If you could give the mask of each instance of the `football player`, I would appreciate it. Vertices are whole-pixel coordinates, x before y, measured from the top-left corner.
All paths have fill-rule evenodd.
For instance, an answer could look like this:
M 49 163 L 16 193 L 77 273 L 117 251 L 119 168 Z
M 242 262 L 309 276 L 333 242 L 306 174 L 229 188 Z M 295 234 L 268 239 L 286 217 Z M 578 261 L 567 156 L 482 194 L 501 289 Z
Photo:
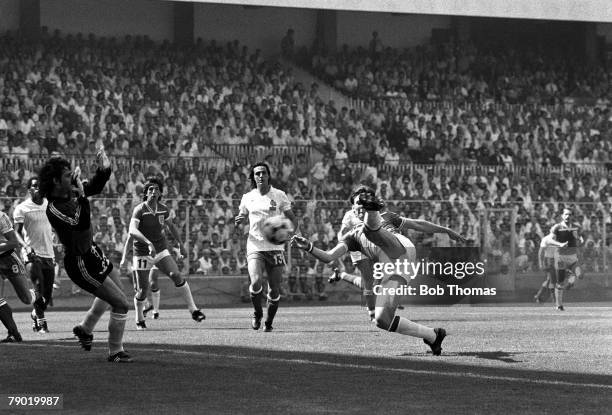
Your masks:
M 144 187 L 144 201 L 134 208 L 129 227 L 129 234 L 133 239 L 133 268 L 137 274 L 136 283 L 136 293 L 134 297 L 134 303 L 136 311 L 136 326 L 138 330 L 145 330 L 146 326 L 144 314 L 144 305 L 149 289 L 149 275 L 153 266 L 157 267 L 159 271 L 169 276 L 174 283 L 176 288 L 184 300 L 193 320 L 200 322 L 204 320 L 205 316 L 195 303 L 188 283 L 181 274 L 176 263 L 169 250 L 164 230 L 167 226 L 180 246 L 181 255 L 186 254 L 177 229 L 169 218 L 169 209 L 160 200 L 163 190 L 163 184 L 156 178 L 149 178 Z M 125 250 L 122 262 L 125 261 Z
M 252 165 L 249 177 L 253 189 L 243 195 L 239 207 L 239 212 L 235 219 L 235 227 L 249 219 L 249 230 L 247 242 L 247 257 L 248 271 L 251 283 L 249 287 L 250 295 L 254 309 L 251 327 L 255 330 L 260 329 L 263 316 L 262 300 L 263 296 L 263 278 L 264 270 L 268 274 L 267 313 L 264 324 L 264 331 L 269 332 L 273 330 L 273 321 L 277 312 L 280 299 L 280 288 L 285 265 L 284 245 L 275 245 L 265 239 L 262 233 L 262 225 L 266 219 L 273 216 L 284 215 L 293 223 L 293 227 L 297 230 L 297 220 L 291 208 L 291 203 L 284 192 L 272 186 L 270 182 L 270 169 L 266 163 L 261 162 Z

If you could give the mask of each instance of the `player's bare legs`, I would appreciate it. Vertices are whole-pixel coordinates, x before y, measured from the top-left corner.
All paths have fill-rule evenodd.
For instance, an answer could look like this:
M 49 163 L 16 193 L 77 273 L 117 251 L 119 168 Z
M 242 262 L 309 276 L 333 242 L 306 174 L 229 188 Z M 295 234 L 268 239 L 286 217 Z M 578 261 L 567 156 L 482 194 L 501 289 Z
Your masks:
M 161 297 L 160 289 L 158 283 L 159 269 L 154 267 L 150 270 L 149 277 L 150 288 L 151 296 L 151 301 L 153 309 L 153 319 L 159 319 L 160 295 Z
M 8 280 L 13 287 L 15 292 L 22 303 L 27 304 L 32 304 L 33 299 L 30 291 L 28 288 L 28 284 L 25 276 L 15 276 L 13 277 L 9 277 Z
M 139 270 L 135 272 L 135 287 L 134 304 L 136 313 L 136 325 L 138 330 L 142 330 L 146 329 L 145 319 L 144 312 L 144 306 L 149 290 L 149 271 L 145 270 Z
M 382 227 L 382 218 L 380 212 L 385 204 L 372 193 L 367 192 L 360 195 L 358 200 L 365 210 L 364 221 L 364 235 L 372 242 L 382 249 L 390 259 L 396 259 L 405 254 L 406 250 L 405 246 L 398 239 L 395 234 Z
M 109 350 L 111 356 L 123 351 L 123 336 L 129 305 L 127 298 L 124 293 L 117 269 L 113 269 L 101 286 L 96 289 L 93 293 L 96 297 L 81 324 L 74 328 L 74 333 L 79 337 L 79 341 L 85 350 L 90 350 L 93 337 L 92 333 L 99 319 L 110 306 L 111 312 L 108 326 L 109 336 L 108 340 Z
M 195 321 L 200 322 L 204 320 L 205 316 L 195 304 L 190 287 L 188 283 L 181 274 L 176 263 L 172 257 L 173 256 L 168 255 L 158 261 L 156 264 L 160 271 L 169 276 L 174 283 L 177 290 L 179 291 Z
M 334 269 L 334 275 L 328 279 L 330 283 L 332 283 L 340 279 L 341 279 L 350 283 L 361 289 L 365 300 L 369 316 L 371 321 L 374 321 L 375 317 L 375 307 L 376 299 L 373 291 L 374 281 L 372 274 L 372 261 L 366 258 L 365 258 L 358 261 L 355 265 L 360 271 L 360 276 L 351 274 L 344 272 L 340 272 L 338 268 Z
M 252 327 L 255 331 L 259 329 L 261 325 L 261 320 L 263 317 L 263 310 L 261 302 L 263 295 L 263 286 L 262 284 L 265 267 L 265 261 L 252 255 L 247 258 L 247 265 L 249 274 L 250 282 L 249 290 L 252 303 L 254 308 L 254 312 L 252 324 Z
M 426 344 L 429 345 L 434 355 L 440 355 L 442 350 L 441 343 L 446 335 L 446 331 L 440 328 L 436 329 L 420 324 L 395 314 L 397 307 L 400 303 L 401 296 L 397 295 L 387 295 L 382 292 L 382 295 L 376 295 L 375 317 L 374 322 L 381 329 L 423 339 Z M 381 280 L 381 288 L 392 289 L 397 289 L 407 285 L 407 281 L 402 277 L 398 275 L 392 275 Z

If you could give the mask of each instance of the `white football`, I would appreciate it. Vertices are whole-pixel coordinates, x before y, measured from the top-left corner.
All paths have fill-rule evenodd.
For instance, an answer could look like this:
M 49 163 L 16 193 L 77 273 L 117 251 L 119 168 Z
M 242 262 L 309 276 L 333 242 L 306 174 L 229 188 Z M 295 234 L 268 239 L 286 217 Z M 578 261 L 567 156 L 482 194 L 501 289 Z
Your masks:
M 292 222 L 284 216 L 274 216 L 266 219 L 262 226 L 262 231 L 264 238 L 272 244 L 281 245 L 287 242 L 291 237 L 294 231 Z

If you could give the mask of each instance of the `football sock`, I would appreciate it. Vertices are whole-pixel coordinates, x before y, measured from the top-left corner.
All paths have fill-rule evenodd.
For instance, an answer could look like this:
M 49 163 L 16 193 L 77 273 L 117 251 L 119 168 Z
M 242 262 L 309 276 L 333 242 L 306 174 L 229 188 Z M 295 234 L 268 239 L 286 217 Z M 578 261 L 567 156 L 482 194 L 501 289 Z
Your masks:
M 157 313 L 159 312 L 160 298 L 160 290 L 158 289 L 156 290 L 151 292 L 151 298 L 154 312 Z
M 430 342 L 434 342 L 436 338 L 436 334 L 433 328 L 428 327 L 414 322 L 403 317 L 395 316 L 395 317 L 389 329 L 390 332 L 394 332 L 415 337 L 426 339 Z
M 44 317 L 44 311 L 46 307 L 45 305 L 45 301 L 43 297 L 39 297 L 34 301 L 33 306 L 37 317 L 42 318 Z
M 108 326 L 109 335 L 108 340 L 110 356 L 124 350 L 122 342 L 124 331 L 125 326 L 127 318 L 127 313 L 123 314 L 112 312 L 111 311 Z
M 184 300 L 188 308 L 191 313 L 198 309 L 194 302 L 192 294 L 189 285 L 186 280 L 180 285 L 176 286 L 176 288 L 180 293 Z
M 376 297 L 373 292 L 372 290 L 364 290 L 363 293 L 365 300 L 366 306 L 368 310 L 368 315 L 372 321 L 375 317 L 375 307 Z
M 8 335 L 19 333 L 15 322 L 13 318 L 12 310 L 4 298 L 0 298 L 0 320 L 8 331 Z
M 540 289 L 539 289 L 534 297 L 537 299 L 540 299 L 545 289 L 546 288 L 541 286 Z
M 134 295 L 134 303 L 136 314 L 136 322 L 145 320 L 144 313 L 143 314 L 145 300 L 139 300 L 136 295 L 135 297 Z
M 251 300 L 254 307 L 255 314 L 259 316 L 263 316 L 263 310 L 261 302 L 263 294 L 263 287 L 262 287 L 256 292 L 251 291 L 251 287 L 250 289 L 249 287 Z
M 555 291 L 555 302 L 557 307 L 562 306 L 563 302 L 563 290 L 558 288 L 555 288 L 554 293 Z
M 272 324 L 278 309 L 280 298 L 280 294 L 274 299 L 273 299 L 268 296 L 267 299 L 268 299 L 267 304 L 267 310 L 266 323 L 268 324 Z
M 93 331 L 97 323 L 106 310 L 110 308 L 109 304 L 99 298 L 96 297 L 93 302 L 91 306 L 80 325 L 86 333 L 91 334 Z

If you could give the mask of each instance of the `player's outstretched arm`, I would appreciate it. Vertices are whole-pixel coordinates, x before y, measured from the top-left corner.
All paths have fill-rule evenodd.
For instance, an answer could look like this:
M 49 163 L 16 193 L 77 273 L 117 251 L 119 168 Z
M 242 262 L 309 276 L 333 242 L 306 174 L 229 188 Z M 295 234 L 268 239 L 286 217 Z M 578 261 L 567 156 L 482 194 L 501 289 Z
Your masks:
M 6 240 L 0 242 L 0 254 L 7 252 L 14 249 L 17 249 L 21 246 L 17 238 L 16 232 L 12 229 L 2 234 Z
M 100 165 L 91 179 L 87 182 L 82 184 L 83 193 L 86 197 L 93 195 L 100 194 L 104 188 L 110 177 L 111 173 L 111 163 L 103 147 L 98 150 L 97 155 L 98 161 Z
M 167 219 L 165 223 L 165 224 L 167 228 L 173 236 L 178 245 L 178 246 L 180 253 L 183 257 L 186 256 L 186 251 L 181 239 L 179 230 L 171 219 Z
M 420 232 L 427 233 L 444 233 L 448 234 L 451 239 L 464 243 L 468 240 L 463 236 L 451 229 L 425 220 L 415 219 L 410 219 L 405 217 L 401 217 L 401 224 L 400 229 L 412 229 Z
M 563 247 L 567 246 L 568 242 L 563 242 L 563 243 L 558 241 L 554 238 L 554 234 L 549 234 L 542 238 L 541 245 L 548 246 L 559 247 Z
M 29 251 L 29 247 L 25 241 L 23 232 L 24 226 L 23 222 L 18 222 L 17 219 L 14 219 L 15 229 L 15 235 L 20 245 L 28 251 Z
M 33 248 L 26 243 L 24 238 L 23 229 L 23 222 L 15 222 L 15 236 L 20 246 L 25 249 L 28 260 L 31 263 L 39 263 L 41 262 L 39 258 L 36 254 Z
M 132 244 L 133 238 L 133 237 L 130 233 L 124 245 L 122 256 L 120 263 L 120 268 L 124 268 L 126 264 L 127 260 L 127 255 L 129 252 Z
M 297 247 L 306 251 L 315 257 L 323 262 L 328 263 L 340 258 L 348 252 L 348 248 L 344 243 L 340 243 L 330 250 L 324 251 L 318 248 L 314 247 L 313 243 L 308 239 L 298 235 L 292 236 L 292 244 Z
M 294 232 L 298 233 L 299 222 L 293 211 L 291 209 L 283 212 L 285 216 L 286 217 L 292 222 L 294 230 Z

